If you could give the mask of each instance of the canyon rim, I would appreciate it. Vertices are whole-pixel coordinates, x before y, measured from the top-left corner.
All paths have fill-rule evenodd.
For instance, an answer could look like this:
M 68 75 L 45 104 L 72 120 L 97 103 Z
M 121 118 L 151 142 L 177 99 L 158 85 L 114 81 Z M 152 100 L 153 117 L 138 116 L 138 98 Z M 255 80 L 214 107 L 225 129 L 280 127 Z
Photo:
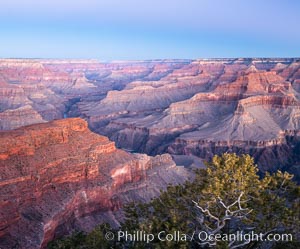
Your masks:
M 204 167 L 203 160 L 210 160 L 213 155 L 227 152 L 253 155 L 262 175 L 266 172 L 287 171 L 295 175 L 295 180 L 300 181 L 300 58 L 238 58 L 230 59 L 119 61 L 103 62 L 95 60 L 13 59 L 0 59 L 0 199 L 0 248 L 45 248 L 49 241 L 61 235 L 67 234 L 76 229 L 88 231 L 101 222 L 109 222 L 116 227 L 122 218 L 121 208 L 124 204 L 134 200 L 145 202 L 156 196 L 170 184 L 180 184 L 193 177 L 193 169 Z

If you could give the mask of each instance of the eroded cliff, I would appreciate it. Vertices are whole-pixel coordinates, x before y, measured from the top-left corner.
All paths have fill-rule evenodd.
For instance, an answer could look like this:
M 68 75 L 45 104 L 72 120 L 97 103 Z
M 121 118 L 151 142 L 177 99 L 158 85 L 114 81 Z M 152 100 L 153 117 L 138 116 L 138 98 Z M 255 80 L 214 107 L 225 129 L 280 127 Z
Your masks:
M 100 134 L 107 136 L 116 143 L 117 147 L 153 155 L 167 152 L 175 154 L 192 154 L 207 159 L 214 153 L 233 151 L 240 153 L 251 153 L 261 169 L 275 170 L 279 168 L 299 167 L 299 137 L 300 61 L 296 58 L 276 59 L 260 58 L 242 58 L 237 59 L 168 60 L 140 61 L 117 61 L 106 63 L 93 60 L 0 60 L 0 129 L 13 129 L 27 124 L 45 122 L 53 119 L 74 116 L 86 119 L 91 129 Z
M 113 142 L 103 136 L 95 134 L 88 129 L 87 122 L 79 118 L 71 118 L 40 124 L 36 124 L 5 132 L 0 132 L 0 169 L 1 173 L 0 184 L 0 248 L 36 248 L 45 247 L 47 243 L 57 235 L 61 235 L 74 229 L 89 230 L 100 222 L 107 221 L 116 226 L 118 221 L 114 212 L 118 211 L 123 204 L 131 200 L 139 200 L 146 201 L 158 194 L 160 189 L 164 188 L 170 183 L 179 184 L 192 176 L 182 167 L 176 166 L 169 154 L 153 157 L 140 154 L 131 154 L 116 148 Z

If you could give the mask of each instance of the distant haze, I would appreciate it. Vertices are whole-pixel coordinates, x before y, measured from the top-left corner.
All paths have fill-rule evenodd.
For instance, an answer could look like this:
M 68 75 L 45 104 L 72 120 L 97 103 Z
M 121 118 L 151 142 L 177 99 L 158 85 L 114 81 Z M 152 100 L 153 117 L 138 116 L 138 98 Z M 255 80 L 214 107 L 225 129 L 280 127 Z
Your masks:
M 253 0 L 249 1 L 239 0 L 149 0 L 43 0 L 10 0 L 0 2 L 0 57 L 5 58 L 96 58 L 102 60 L 109 60 L 120 59 L 124 60 L 170 58 L 185 58 L 189 59 L 198 58 L 225 57 L 299 57 L 300 33 L 299 29 L 300 19 L 300 1 L 292 0 Z

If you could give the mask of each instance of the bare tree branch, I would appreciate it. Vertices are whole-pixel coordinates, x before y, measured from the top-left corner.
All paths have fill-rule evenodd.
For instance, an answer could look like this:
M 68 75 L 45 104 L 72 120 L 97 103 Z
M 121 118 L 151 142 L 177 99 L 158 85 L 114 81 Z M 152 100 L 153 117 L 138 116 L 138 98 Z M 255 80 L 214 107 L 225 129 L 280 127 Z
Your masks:
M 204 213 L 205 213 L 211 218 L 217 221 L 219 221 L 219 218 L 215 217 L 217 216 L 212 215 L 208 209 L 205 209 L 200 206 L 199 206 L 197 202 L 193 201 L 193 202 L 197 207 L 198 208 Z
M 250 210 L 247 208 L 243 208 L 242 205 L 245 201 L 240 200 L 244 194 L 244 192 L 241 192 L 236 201 L 235 201 L 229 205 L 226 205 L 222 199 L 223 198 L 217 197 L 217 203 L 219 203 L 224 209 L 224 215 L 218 217 L 215 215 L 213 215 L 209 208 L 204 208 L 200 206 L 197 202 L 193 201 L 192 201 L 195 205 L 206 217 L 211 219 L 215 221 L 215 225 L 216 227 L 214 229 L 208 226 L 204 221 L 205 217 L 202 220 L 201 224 L 205 226 L 207 230 L 208 234 L 213 235 L 217 234 L 221 229 L 225 227 L 226 223 L 226 221 L 231 220 L 235 218 L 241 219 L 246 217 L 252 210 Z M 250 243 L 250 241 L 246 241 L 242 243 L 235 245 L 234 246 L 235 241 L 233 241 L 229 243 L 229 247 L 232 248 L 236 248 L 241 247 L 249 243 Z M 216 240 L 212 240 L 214 241 L 199 242 L 200 245 L 204 245 L 209 244 L 207 245 L 212 246 L 216 245 Z M 234 207 L 239 208 L 236 210 L 230 210 Z

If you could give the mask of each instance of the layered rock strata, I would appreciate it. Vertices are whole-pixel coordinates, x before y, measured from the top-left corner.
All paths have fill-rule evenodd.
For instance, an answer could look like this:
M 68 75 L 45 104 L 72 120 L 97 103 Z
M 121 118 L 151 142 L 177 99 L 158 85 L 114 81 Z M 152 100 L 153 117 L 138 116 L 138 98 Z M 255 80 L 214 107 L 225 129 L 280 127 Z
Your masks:
M 296 58 L 276 59 L 260 58 L 242 58 L 236 59 L 169 60 L 139 61 L 128 62 L 120 61 L 104 63 L 94 60 L 83 61 L 77 60 L 0 60 L 0 122 L 0 129 L 11 129 L 31 123 L 44 122 L 57 118 L 76 116 L 82 117 L 87 120 L 91 129 L 100 134 L 107 136 L 116 143 L 117 147 L 153 155 L 169 152 L 176 154 L 191 154 L 208 159 L 213 154 L 227 151 L 248 152 L 253 155 L 261 168 L 273 170 L 299 164 L 298 149 L 300 82 L 300 61 Z M 207 141 L 202 150 L 199 145 Z M 198 144 L 195 148 L 191 144 Z
M 113 142 L 107 138 L 91 132 L 88 128 L 87 121 L 77 118 L 58 120 L 42 124 L 37 124 L 6 132 L 0 132 L 0 169 L 1 173 L 0 184 L 0 248 L 44 248 L 50 240 L 59 235 L 69 232 L 73 229 L 88 230 L 100 222 L 107 221 L 116 226 L 118 221 L 114 215 L 126 202 L 134 200 L 146 201 L 159 194 L 160 189 L 164 189 L 169 183 L 178 184 L 191 177 L 190 173 L 182 167 L 177 167 L 169 154 L 153 157 L 140 154 L 131 154 L 116 148 Z

